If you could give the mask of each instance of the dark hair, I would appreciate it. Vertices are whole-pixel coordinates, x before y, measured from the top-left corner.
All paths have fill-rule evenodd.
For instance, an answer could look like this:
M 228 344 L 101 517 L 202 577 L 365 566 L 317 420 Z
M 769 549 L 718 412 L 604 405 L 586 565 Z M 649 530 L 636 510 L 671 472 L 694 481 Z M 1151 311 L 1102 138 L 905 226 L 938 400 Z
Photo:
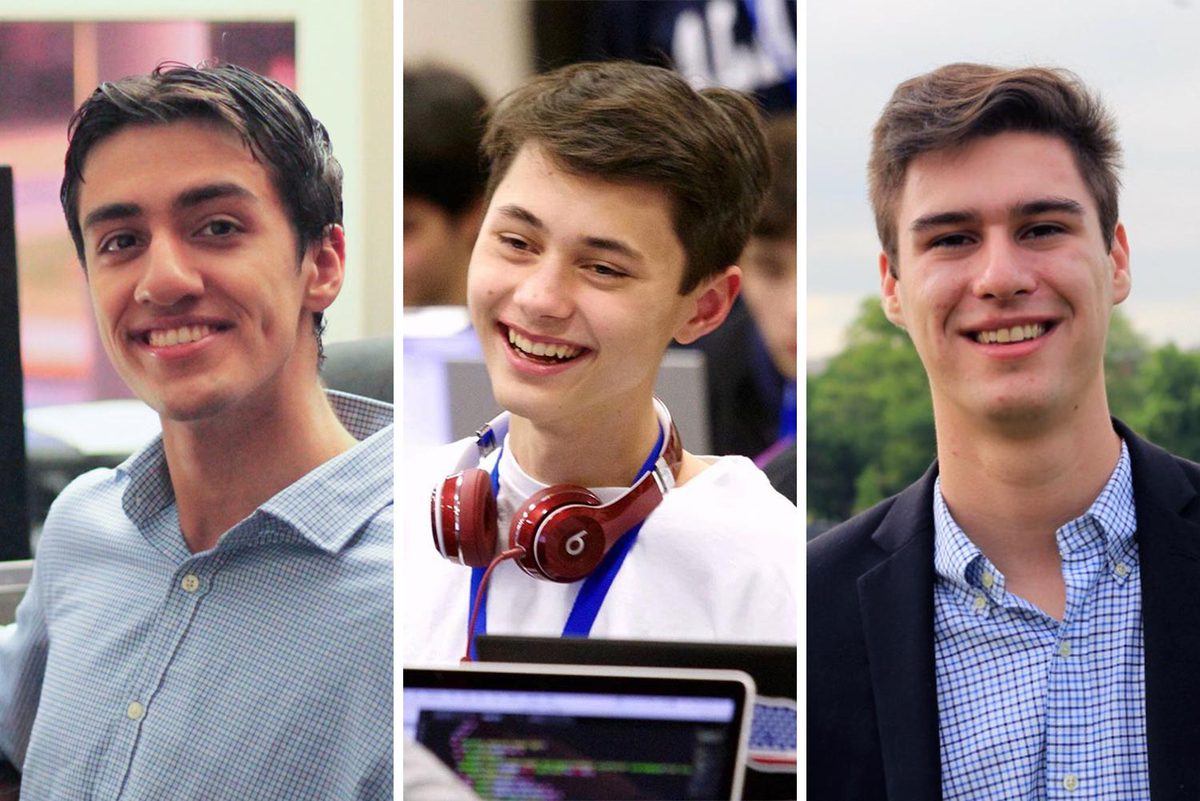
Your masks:
M 333 154 L 328 132 L 293 91 L 278 82 L 232 64 L 202 65 L 196 68 L 170 62 L 159 64 L 151 73 L 102 83 L 72 116 L 68 129 L 69 142 L 60 199 L 81 265 L 86 266 L 78 203 L 86 157 L 97 143 L 132 124 L 164 124 L 187 119 L 207 119 L 228 126 L 240 136 L 255 158 L 265 167 L 296 234 L 299 257 L 311 245 L 322 240 L 331 224 L 343 224 L 342 169 Z M 313 316 L 319 354 L 323 315 L 316 311 Z
M 404 69 L 403 84 L 403 195 L 427 199 L 454 217 L 484 196 L 486 177 L 479 152 L 486 100 L 473 83 L 460 73 L 438 66 L 422 66 Z
M 1076 75 L 1066 70 L 1040 67 L 1009 69 L 980 64 L 960 63 L 947 65 L 899 84 L 875 126 L 869 165 L 870 196 L 880 241 L 892 264 L 897 264 L 897 210 L 909 163 L 920 154 L 961 147 L 974 139 L 1011 131 L 1043 133 L 1059 137 L 1070 147 L 1081 175 L 1097 203 L 1101 231 L 1110 249 L 1118 215 L 1120 148 L 1115 135 L 1115 122 L 1096 95 L 1089 92 Z
M 533 142 L 566 171 L 617 181 L 641 181 L 662 188 L 672 204 L 673 228 L 687 256 L 680 292 L 685 295 L 706 278 L 735 263 L 757 217 L 769 178 L 770 169 L 759 111 L 751 100 L 741 94 L 724 88 L 693 89 L 679 75 L 667 69 L 624 61 L 578 63 L 535 77 L 500 100 L 489 114 L 482 147 L 491 169 L 487 192 L 489 199 L 523 145 Z
M 752 232 L 754 236 L 775 239 L 787 237 L 795 238 L 797 233 L 796 144 L 796 116 L 790 114 L 771 117 L 766 123 L 767 143 L 772 162 L 772 178 L 762 210 Z

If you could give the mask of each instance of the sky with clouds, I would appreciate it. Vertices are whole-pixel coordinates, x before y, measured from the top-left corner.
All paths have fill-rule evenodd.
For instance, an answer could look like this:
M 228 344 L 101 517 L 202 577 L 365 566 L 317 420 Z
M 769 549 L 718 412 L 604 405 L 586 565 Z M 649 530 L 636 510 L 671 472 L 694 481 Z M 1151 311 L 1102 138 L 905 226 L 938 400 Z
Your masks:
M 962 0 L 844 0 L 807 4 L 807 270 L 809 359 L 826 356 L 840 348 L 842 329 L 852 319 L 863 297 L 878 295 L 877 240 L 866 195 L 865 171 L 871 127 L 897 82 L 953 61 L 978 61 L 1008 66 L 1047 65 L 1069 68 L 1102 97 L 1117 119 L 1124 155 L 1120 212 L 1129 234 L 1134 290 L 1123 306 L 1135 328 L 1156 343 L 1171 341 L 1188 348 L 1200 347 L 1200 101 L 1200 0 L 1007 0 L 1003 3 Z

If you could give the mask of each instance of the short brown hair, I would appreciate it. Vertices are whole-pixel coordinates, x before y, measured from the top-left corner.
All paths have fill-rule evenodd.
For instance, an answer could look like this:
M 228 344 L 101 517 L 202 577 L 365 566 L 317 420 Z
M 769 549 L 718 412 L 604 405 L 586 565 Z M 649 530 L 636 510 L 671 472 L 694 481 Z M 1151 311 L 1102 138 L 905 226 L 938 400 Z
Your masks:
M 489 113 L 481 150 L 491 166 L 487 192 L 489 200 L 523 145 L 533 142 L 566 171 L 616 181 L 642 182 L 662 188 L 671 202 L 674 230 L 687 255 L 680 293 L 685 295 L 708 277 L 735 263 L 755 223 L 769 179 L 770 168 L 759 111 L 752 101 L 738 92 L 721 88 L 692 89 L 680 75 L 663 68 L 623 61 L 575 64 L 535 77 L 501 99 Z
M 772 178 L 762 210 L 752 232 L 752 236 L 770 239 L 797 238 L 797 185 L 796 118 L 792 113 L 771 117 L 766 124 L 766 134 L 769 152 L 772 160 Z
M 1060 137 L 1071 149 L 1081 175 L 1097 203 L 1100 224 L 1106 247 L 1111 248 L 1118 212 L 1120 146 L 1115 136 L 1116 123 L 1096 94 L 1089 92 L 1076 75 L 1066 70 L 1040 67 L 1005 69 L 981 64 L 955 63 L 905 81 L 897 87 L 875 126 L 869 165 L 870 197 L 880 241 L 894 269 L 897 259 L 898 236 L 896 214 L 909 163 L 921 153 L 960 148 L 974 139 L 1010 131 L 1035 132 Z

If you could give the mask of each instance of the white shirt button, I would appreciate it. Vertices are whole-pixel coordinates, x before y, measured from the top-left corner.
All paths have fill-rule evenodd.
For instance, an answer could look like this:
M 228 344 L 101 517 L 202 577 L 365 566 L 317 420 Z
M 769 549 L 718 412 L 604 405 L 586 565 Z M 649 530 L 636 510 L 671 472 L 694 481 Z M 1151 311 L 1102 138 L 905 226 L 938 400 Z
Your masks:
M 1130 570 L 1129 566 L 1124 563 L 1119 563 L 1114 566 L 1114 571 L 1118 577 L 1123 578 L 1129 574 Z
M 1065 641 L 1060 642 L 1058 650 L 1059 655 L 1063 657 L 1068 657 L 1071 652 L 1071 646 L 1069 641 L 1063 640 Z
M 991 589 L 994 585 L 995 581 L 994 575 L 990 572 L 984 572 L 981 578 L 983 586 L 987 589 Z
M 977 610 L 983 610 L 987 604 L 987 600 L 985 596 L 981 594 L 975 596 L 973 607 Z
M 192 593 L 196 592 L 200 586 L 200 580 L 195 574 L 188 574 L 181 579 L 181 587 L 185 592 Z
M 144 717 L 145 711 L 145 707 L 139 701 L 131 701 L 127 708 L 127 714 L 128 718 L 135 721 L 139 721 Z
M 1062 784 L 1064 788 L 1069 792 L 1073 792 L 1077 789 L 1079 782 L 1077 777 L 1073 774 L 1066 774 L 1063 779 Z

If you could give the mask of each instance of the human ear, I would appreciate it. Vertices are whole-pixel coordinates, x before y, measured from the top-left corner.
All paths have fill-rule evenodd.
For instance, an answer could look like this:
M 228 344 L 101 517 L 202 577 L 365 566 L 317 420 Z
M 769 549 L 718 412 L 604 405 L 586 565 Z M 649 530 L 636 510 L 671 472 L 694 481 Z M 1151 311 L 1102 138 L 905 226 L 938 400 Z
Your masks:
M 898 277 L 895 273 L 894 268 L 886 252 L 881 252 L 879 256 L 879 267 L 881 283 L 881 301 L 884 313 L 889 321 L 901 328 L 905 327 L 901 300 L 897 292 Z
M 317 312 L 324 311 L 336 298 L 343 284 L 345 268 L 345 236 L 343 226 L 332 224 L 327 227 L 323 237 L 310 245 L 305 255 L 305 262 L 312 265 L 304 296 L 304 308 L 309 311 Z
M 741 281 L 741 269 L 735 265 L 731 265 L 720 273 L 704 281 L 688 295 L 689 302 L 687 307 L 691 315 L 675 330 L 674 339 L 685 346 L 717 328 L 726 318 L 737 296 Z
M 1130 254 L 1126 231 L 1122 223 L 1118 223 L 1114 231 L 1113 241 L 1109 256 L 1113 263 L 1113 304 L 1118 304 L 1128 297 L 1131 287 Z

